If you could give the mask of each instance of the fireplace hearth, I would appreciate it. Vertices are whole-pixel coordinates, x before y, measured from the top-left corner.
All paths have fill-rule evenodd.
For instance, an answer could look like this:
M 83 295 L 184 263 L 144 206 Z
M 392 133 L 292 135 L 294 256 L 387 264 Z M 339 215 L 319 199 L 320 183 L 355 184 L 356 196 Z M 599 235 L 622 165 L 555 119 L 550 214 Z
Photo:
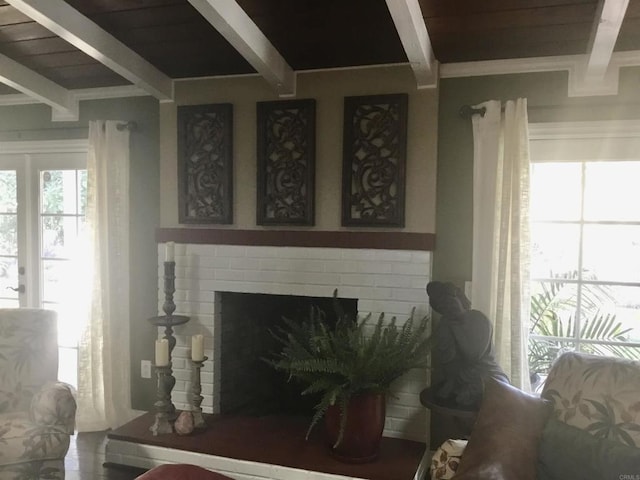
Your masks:
M 391 438 L 383 438 L 380 455 L 376 461 L 368 464 L 347 464 L 334 459 L 328 452 L 328 447 L 323 440 L 321 429 L 315 429 L 309 440 L 304 440 L 308 421 L 302 417 L 273 415 L 258 417 L 227 415 L 205 415 L 207 429 L 187 436 L 172 434 L 153 436 L 148 429 L 149 423 L 153 421 L 152 413 L 147 413 L 110 432 L 106 449 L 106 460 L 108 465 L 124 465 L 147 469 L 163 463 L 192 463 L 223 474 L 237 480 L 263 480 L 267 478 L 275 480 L 355 480 L 359 479 L 378 480 L 423 480 L 429 464 L 430 456 L 425 443 Z

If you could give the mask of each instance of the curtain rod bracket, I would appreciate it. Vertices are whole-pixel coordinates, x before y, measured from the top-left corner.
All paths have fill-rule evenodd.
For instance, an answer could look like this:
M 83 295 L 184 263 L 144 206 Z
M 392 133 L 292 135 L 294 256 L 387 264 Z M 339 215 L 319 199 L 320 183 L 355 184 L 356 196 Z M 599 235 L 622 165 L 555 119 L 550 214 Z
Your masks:
M 116 127 L 118 131 L 122 131 L 126 129 L 130 131 L 135 131 L 137 128 L 137 123 L 134 121 L 127 121 L 129 122 L 121 123 L 117 124 Z
M 486 112 L 486 107 L 483 107 L 475 108 L 469 105 L 463 105 L 459 110 L 459 115 L 464 118 L 468 118 L 474 115 L 479 114 L 483 118 Z

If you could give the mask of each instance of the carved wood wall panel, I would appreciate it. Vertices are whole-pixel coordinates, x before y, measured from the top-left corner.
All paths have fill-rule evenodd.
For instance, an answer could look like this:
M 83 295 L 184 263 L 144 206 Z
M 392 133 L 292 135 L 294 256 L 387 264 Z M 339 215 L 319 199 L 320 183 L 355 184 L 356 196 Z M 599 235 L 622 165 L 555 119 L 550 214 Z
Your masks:
M 342 197 L 342 226 L 371 226 L 404 227 L 405 189 L 405 169 L 407 130 L 408 94 L 391 94 L 385 95 L 345 97 L 344 108 L 343 160 Z
M 178 106 L 178 155 L 179 223 L 228 224 L 233 222 L 232 207 L 233 190 L 232 141 L 233 108 L 231 104 L 212 104 L 208 105 L 186 106 Z
M 315 99 L 285 101 L 257 102 L 257 224 L 262 225 L 314 225 L 315 139 Z

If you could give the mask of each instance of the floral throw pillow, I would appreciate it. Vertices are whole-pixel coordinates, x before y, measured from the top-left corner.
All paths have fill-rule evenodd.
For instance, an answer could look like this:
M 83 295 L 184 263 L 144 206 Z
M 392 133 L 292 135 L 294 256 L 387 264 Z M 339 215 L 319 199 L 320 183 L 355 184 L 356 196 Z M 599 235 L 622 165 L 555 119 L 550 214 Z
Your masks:
M 553 417 L 567 424 L 589 432 L 597 438 L 607 438 L 635 448 L 640 448 L 640 362 L 610 357 L 595 356 L 573 352 L 566 352 L 556 361 L 545 383 L 542 396 L 553 403 Z
M 459 465 L 462 454 L 467 444 L 467 440 L 453 439 L 449 439 L 442 444 L 436 451 L 432 458 L 430 469 L 431 476 L 431 480 L 442 480 L 451 479 L 455 473 Z

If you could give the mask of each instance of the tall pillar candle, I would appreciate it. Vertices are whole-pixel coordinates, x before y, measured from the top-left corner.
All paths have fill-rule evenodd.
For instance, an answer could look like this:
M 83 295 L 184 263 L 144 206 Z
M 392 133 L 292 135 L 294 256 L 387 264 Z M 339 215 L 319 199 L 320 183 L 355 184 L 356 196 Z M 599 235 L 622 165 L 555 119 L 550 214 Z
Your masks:
M 155 345 L 155 362 L 156 366 L 163 367 L 169 365 L 169 344 L 167 339 L 159 339 L 161 340 L 156 340 Z
M 198 334 L 193 336 L 192 337 L 192 342 L 191 357 L 193 361 L 202 361 L 204 358 L 204 339 L 202 334 Z
M 170 262 L 174 262 L 175 260 L 175 242 L 171 241 L 166 243 L 165 250 L 165 261 Z

